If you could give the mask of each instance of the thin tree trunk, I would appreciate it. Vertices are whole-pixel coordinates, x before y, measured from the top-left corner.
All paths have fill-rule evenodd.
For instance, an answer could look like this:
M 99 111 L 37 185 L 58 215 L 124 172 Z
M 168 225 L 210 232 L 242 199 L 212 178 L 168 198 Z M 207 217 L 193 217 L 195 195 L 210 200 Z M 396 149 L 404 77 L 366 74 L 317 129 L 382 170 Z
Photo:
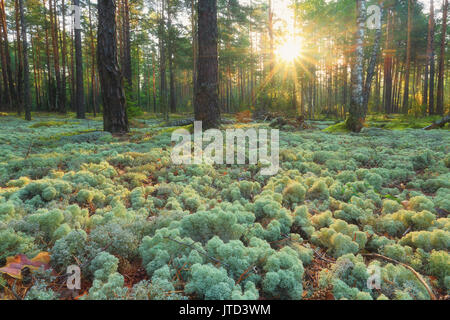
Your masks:
M 16 74 L 17 91 L 18 95 L 17 97 L 18 109 L 18 113 L 20 116 L 23 106 L 23 67 L 22 50 L 22 46 L 20 32 L 20 8 L 18 0 L 14 0 L 15 10 L 16 35 L 17 39 L 17 56 L 16 61 L 19 60 L 18 66 Z
M 130 27 L 129 8 L 129 4 L 128 0 L 123 0 L 123 7 L 122 5 L 123 13 L 123 30 L 124 52 L 122 66 L 123 70 L 123 74 L 131 93 L 133 89 L 132 76 L 131 51 Z
M 364 89 L 363 76 L 363 63 L 364 55 L 363 46 L 365 22 L 365 0 L 356 0 L 357 14 L 357 28 L 355 36 L 355 45 L 354 60 L 352 68 L 352 91 L 350 103 L 349 116 L 347 119 L 346 124 L 348 129 L 354 132 L 360 132 L 363 126 L 366 113 L 364 108 L 363 93 Z
M 22 47 L 23 57 L 23 80 L 24 98 L 25 120 L 31 121 L 31 99 L 30 88 L 29 75 L 28 52 L 27 34 L 26 27 L 26 23 L 24 15 L 24 11 L 23 0 L 19 0 L 19 4 L 20 16 L 22 31 L 22 39 L 23 43 Z
M 436 113 L 443 116 L 444 110 L 444 78 L 445 58 L 446 36 L 447 24 L 448 4 L 448 0 L 445 0 L 443 4 L 443 18 L 441 36 L 440 52 L 439 61 L 439 72 L 438 79 L 437 98 Z
M 83 72 L 82 48 L 81 37 L 81 29 L 75 28 L 74 32 L 75 44 L 75 57 L 76 81 L 75 79 L 76 87 L 76 94 L 75 92 L 76 101 L 77 119 L 85 119 L 85 112 L 84 95 Z M 73 0 L 73 6 L 79 6 L 79 0 Z
M 378 58 L 378 53 L 380 48 L 380 44 L 382 31 L 381 25 L 383 24 L 381 22 L 380 25 L 376 32 L 374 42 L 367 72 L 364 87 L 363 103 L 364 109 L 364 113 L 366 114 L 368 110 L 368 105 L 370 93 L 371 92 L 372 80 L 375 72 L 375 68 Z M 383 14 L 382 7 L 381 9 L 381 17 Z
M 402 109 L 403 113 L 407 113 L 409 106 L 409 79 L 410 75 L 411 55 L 411 41 L 412 19 L 412 15 L 414 4 L 413 0 L 408 0 L 408 12 L 407 35 L 407 40 L 406 59 L 406 63 L 405 78 L 403 96 L 403 105 Z

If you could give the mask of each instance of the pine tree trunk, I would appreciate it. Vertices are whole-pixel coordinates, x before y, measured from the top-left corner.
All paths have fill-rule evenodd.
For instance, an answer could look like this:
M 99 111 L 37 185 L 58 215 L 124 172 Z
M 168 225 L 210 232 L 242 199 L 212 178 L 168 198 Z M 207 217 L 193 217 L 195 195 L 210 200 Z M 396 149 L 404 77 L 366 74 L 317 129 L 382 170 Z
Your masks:
M 160 106 L 161 110 L 164 114 L 164 118 L 168 121 L 167 98 L 167 91 L 166 68 L 166 46 L 164 38 L 165 36 L 165 19 L 164 14 L 165 2 L 166 1 L 162 0 L 160 17 L 158 34 L 159 38 L 160 62 Z
M 55 0 L 49 0 L 50 12 L 50 17 L 51 31 L 52 43 L 54 66 L 56 82 L 56 103 L 55 103 L 57 111 L 61 113 L 66 113 L 64 102 L 61 98 L 61 90 L 62 92 L 61 79 L 59 59 L 58 34 L 57 36 L 58 31 L 58 27 L 56 13 L 56 5 L 52 5 Z
M 368 105 L 371 89 L 373 77 L 375 73 L 375 67 L 378 59 L 378 55 L 379 51 L 382 32 L 382 28 L 381 27 L 382 23 L 380 23 L 380 28 L 377 29 L 375 37 L 371 55 L 367 72 L 364 87 L 363 101 L 364 111 L 366 114 L 368 111 Z M 382 7 L 381 9 L 381 15 L 383 15 Z
M 75 50 L 75 65 L 76 81 L 75 79 L 76 87 L 76 94 L 75 92 L 76 101 L 77 119 L 85 119 L 85 112 L 84 95 L 83 72 L 82 48 L 81 37 L 81 29 L 75 28 L 74 32 Z M 79 0 L 73 0 L 73 6 L 79 6 Z
M 14 85 L 14 81 L 12 73 L 10 53 L 9 52 L 9 45 L 6 18 L 5 4 L 4 0 L 1 0 L 1 8 L 0 12 L 1 18 L 1 23 L 3 34 L 3 40 L 4 50 L 3 54 L 5 55 L 6 65 L 7 82 L 9 87 L 9 91 L 8 93 L 10 106 L 11 110 L 16 102 L 17 104 L 16 90 Z
M 408 12 L 407 35 L 407 40 L 406 59 L 406 63 L 405 78 L 403 96 L 403 105 L 402 109 L 403 113 L 407 113 L 409 108 L 409 79 L 410 75 L 411 55 L 411 41 L 412 19 L 412 14 L 414 4 L 413 0 L 408 0 Z
M 123 74 L 131 93 L 133 89 L 132 76 L 131 49 L 130 28 L 129 8 L 129 4 L 128 0 L 123 0 L 123 34 L 124 48 L 123 63 L 122 61 L 123 69 Z
M 427 45 L 426 56 L 425 69 L 424 82 L 422 103 L 424 106 L 428 105 L 429 82 L 429 74 L 430 64 L 432 52 L 433 32 L 434 16 L 434 1 L 430 0 L 430 14 L 428 24 Z M 429 110 L 429 114 L 432 114 L 431 110 Z
M 218 100 L 218 68 L 217 41 L 218 37 L 217 18 L 217 0 L 198 0 L 198 65 L 197 92 L 195 102 L 195 120 L 203 122 L 203 128 L 206 129 L 217 127 L 220 123 L 220 110 Z
M 116 10 L 115 1 L 111 0 L 98 0 L 98 37 L 97 56 L 98 66 L 103 102 L 103 110 L 104 130 L 113 133 L 124 133 L 129 131 L 128 119 L 126 109 L 126 105 L 121 74 L 118 66 L 117 57 L 116 31 L 115 10 Z
M 172 4 L 169 0 L 167 8 L 168 24 L 168 48 L 169 70 L 169 97 L 170 95 L 169 104 L 171 113 L 176 113 L 176 97 L 175 86 L 174 63 L 174 36 L 172 26 L 172 7 L 171 9 Z
M 18 60 L 16 57 L 16 61 L 19 60 L 18 66 L 16 74 L 17 91 L 18 95 L 17 97 L 18 109 L 18 113 L 20 116 L 23 106 L 23 66 L 22 51 L 22 47 L 20 31 L 20 8 L 18 0 L 14 0 L 15 10 L 15 20 L 16 26 L 17 48 L 17 52 Z
M 441 36 L 440 52 L 439 61 L 439 72 L 438 79 L 437 98 L 436 113 L 443 116 L 444 110 L 444 78 L 445 58 L 446 36 L 447 25 L 448 5 L 448 0 L 445 0 L 443 4 L 443 18 Z
M 31 121 L 31 100 L 30 87 L 29 74 L 28 53 L 27 32 L 26 27 L 26 23 L 24 15 L 24 11 L 23 0 L 19 0 L 19 4 L 20 16 L 22 30 L 21 31 L 22 35 L 22 39 L 23 45 L 22 43 L 23 63 L 23 82 L 24 98 L 25 120 Z
M 65 2 L 66 1 L 62 0 L 62 21 L 63 25 L 62 36 L 61 46 L 61 62 L 62 66 L 61 83 L 61 102 L 62 100 L 64 107 L 64 111 L 66 108 L 66 102 L 67 98 L 66 89 L 67 85 L 66 72 L 66 56 L 67 52 L 66 47 L 66 24 L 65 19 L 66 21 L 65 12 L 66 8 L 65 7 Z
M 392 113 L 392 78 L 393 56 L 390 50 L 390 44 L 392 36 L 392 30 L 391 32 L 393 18 L 390 12 L 388 12 L 386 31 L 385 58 L 384 56 L 384 72 L 383 70 L 384 78 L 383 93 L 384 109 L 385 113 L 389 114 Z
M 360 132 L 363 126 L 366 113 L 364 108 L 363 97 L 363 65 L 364 55 L 363 46 L 365 22 L 365 0 L 356 0 L 357 12 L 357 28 L 355 36 L 355 45 L 354 60 L 352 68 L 352 87 L 349 112 L 349 117 L 347 118 L 346 125 L 348 129 L 354 132 Z

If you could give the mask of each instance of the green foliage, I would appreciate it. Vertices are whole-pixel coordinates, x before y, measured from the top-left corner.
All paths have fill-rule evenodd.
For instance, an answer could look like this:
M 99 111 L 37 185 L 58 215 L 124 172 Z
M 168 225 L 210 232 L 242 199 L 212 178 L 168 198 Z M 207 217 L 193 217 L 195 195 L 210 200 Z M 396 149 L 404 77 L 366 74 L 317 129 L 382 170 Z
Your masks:
M 195 294 L 197 298 L 209 300 L 229 300 L 235 285 L 233 279 L 229 278 L 225 269 L 221 268 L 217 268 L 209 264 L 202 265 L 200 264 L 194 264 L 191 269 L 192 279 L 185 287 L 185 292 L 188 294 Z
M 170 160 L 170 132 L 151 119 L 146 121 L 146 128 L 136 128 L 130 140 L 72 134 L 102 125 L 98 120 L 91 121 L 90 128 L 84 123 L 54 127 L 27 128 L 12 138 L 9 122 L 0 137 L 5 142 L 0 157 L 0 260 L 23 252 L 31 257 L 40 251 L 50 251 L 54 270 L 61 273 L 70 264 L 87 263 L 83 274 L 95 280 L 87 298 L 100 299 L 172 300 L 193 298 L 244 299 L 276 298 L 302 299 L 303 265 L 314 263 L 315 250 L 326 250 L 328 255 L 338 259 L 320 277 L 324 285 L 332 287 L 336 299 L 428 299 L 426 291 L 408 270 L 379 263 L 383 276 L 395 285 L 383 282 L 381 292 L 367 290 L 364 282 L 374 261 L 360 261 L 357 255 L 362 252 L 376 252 L 410 265 L 422 274 L 436 277 L 435 286 L 448 291 L 450 276 L 447 272 L 450 220 L 442 215 L 450 205 L 446 151 L 443 145 L 448 136 L 442 133 L 406 130 L 386 133 L 379 129 L 364 129 L 360 135 L 339 135 L 310 130 L 280 133 L 281 171 L 273 177 L 257 176 L 258 167 L 216 166 L 207 165 L 173 166 Z M 142 265 L 149 277 L 128 289 L 118 271 L 118 260 Z M 25 159 L 30 143 L 39 140 L 41 144 L 33 146 L 31 154 Z M 52 293 L 38 287 L 43 297 L 52 298 Z M 352 266 L 346 271 L 342 270 L 344 264 Z M 413 142 L 418 139 L 424 142 L 420 146 Z M 417 164 L 422 164 L 423 169 L 417 170 Z M 186 288 L 180 287 L 181 278 Z
M 264 267 L 266 273 L 262 282 L 263 291 L 271 297 L 277 297 L 283 299 L 289 299 L 298 300 L 302 298 L 303 289 L 302 285 L 302 281 L 304 270 L 302 262 L 296 256 L 294 250 L 288 247 L 287 246 L 269 257 Z
M 93 286 L 89 289 L 89 293 L 85 300 L 124 300 L 128 292 L 128 288 L 124 286 L 124 280 L 123 276 L 118 273 L 114 273 L 109 275 L 107 281 L 102 281 L 99 279 L 95 279 L 92 285 Z
M 119 261 L 117 258 L 106 252 L 101 252 L 93 259 L 89 267 L 90 270 L 96 280 L 100 280 L 106 282 L 110 275 L 114 274 L 117 270 Z
M 58 296 L 54 291 L 49 288 L 47 288 L 47 284 L 43 281 L 42 280 L 38 280 L 28 291 L 25 297 L 25 300 L 55 300 L 59 297 Z

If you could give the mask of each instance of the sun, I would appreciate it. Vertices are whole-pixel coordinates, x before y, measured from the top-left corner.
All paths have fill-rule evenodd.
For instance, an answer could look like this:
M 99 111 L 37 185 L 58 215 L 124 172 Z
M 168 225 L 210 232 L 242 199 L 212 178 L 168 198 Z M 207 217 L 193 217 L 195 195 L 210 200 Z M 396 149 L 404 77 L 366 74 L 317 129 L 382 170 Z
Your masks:
M 283 61 L 286 62 L 292 62 L 296 60 L 300 56 L 301 52 L 301 46 L 300 41 L 297 37 L 297 39 L 289 39 L 278 47 L 275 52 L 277 57 Z

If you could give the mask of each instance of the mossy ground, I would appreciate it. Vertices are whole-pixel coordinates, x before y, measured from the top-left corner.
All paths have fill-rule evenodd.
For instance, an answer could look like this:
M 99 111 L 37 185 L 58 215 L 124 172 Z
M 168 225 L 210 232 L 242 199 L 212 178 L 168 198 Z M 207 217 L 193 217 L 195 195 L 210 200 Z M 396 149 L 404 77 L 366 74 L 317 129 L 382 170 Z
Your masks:
M 258 177 L 259 166 L 174 166 L 170 159 L 172 128 L 162 126 L 160 120 L 148 113 L 133 120 L 131 134 L 115 137 L 103 132 L 101 118 L 78 120 L 72 113 L 63 117 L 47 114 L 35 114 L 31 124 L 11 115 L 0 117 L 0 237 L 0 267 L 7 257 L 22 253 L 31 257 L 41 251 L 50 251 L 54 270 L 63 274 L 67 265 L 82 264 L 84 299 L 255 299 L 259 298 L 308 299 L 430 299 L 426 289 L 409 270 L 401 266 L 366 257 L 365 253 L 378 253 L 409 265 L 419 272 L 438 297 L 446 296 L 450 288 L 450 262 L 448 252 L 450 245 L 450 159 L 449 155 L 450 133 L 446 130 L 425 131 L 406 127 L 407 118 L 400 117 L 387 121 L 379 116 L 368 117 L 369 127 L 359 134 L 349 134 L 338 124 L 327 131 L 343 133 L 334 134 L 320 130 L 333 125 L 334 121 L 315 121 L 311 130 L 280 130 L 280 172 L 274 177 Z M 18 285 L 29 288 L 27 298 L 44 299 L 62 298 L 59 284 L 49 274 L 36 274 L 34 283 Z M 377 267 L 381 273 L 381 290 L 367 288 L 367 279 Z M 269 127 L 263 123 L 227 124 L 223 128 Z M 431 123 L 435 118 L 420 119 L 409 126 L 421 128 Z M 6 291 L 0 290 L 0 297 L 7 297 Z M 185 114 L 170 118 L 186 118 Z
M 390 130 L 417 129 L 422 129 L 428 126 L 441 119 L 442 117 L 437 115 L 437 116 L 416 117 L 411 115 L 395 114 L 388 115 L 382 114 L 373 114 L 366 117 L 365 128 L 380 128 Z M 323 130 L 325 132 L 349 132 L 345 125 L 345 122 L 339 122 L 335 124 L 330 126 Z M 441 129 L 445 130 L 449 130 L 450 126 L 448 124 Z

